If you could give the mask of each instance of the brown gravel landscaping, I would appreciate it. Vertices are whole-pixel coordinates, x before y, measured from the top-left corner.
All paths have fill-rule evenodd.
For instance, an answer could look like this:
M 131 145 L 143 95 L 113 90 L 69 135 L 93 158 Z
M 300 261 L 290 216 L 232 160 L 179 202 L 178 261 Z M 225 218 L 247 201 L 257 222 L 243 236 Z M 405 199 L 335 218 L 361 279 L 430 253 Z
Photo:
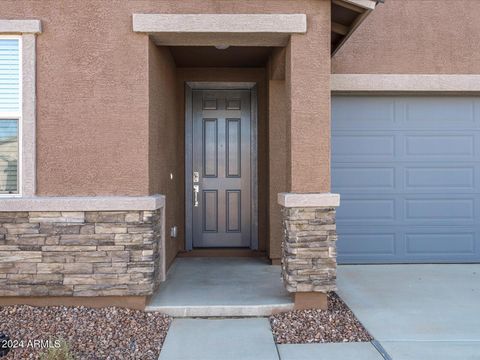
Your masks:
M 6 334 L 13 340 L 24 341 L 24 348 L 13 349 L 4 359 L 38 359 L 45 349 L 27 347 L 27 342 L 35 340 L 64 339 L 69 346 L 74 359 L 157 359 L 171 321 L 170 317 L 157 313 L 148 313 L 141 311 L 113 307 L 97 309 L 82 307 L 35 307 L 23 306 L 12 306 L 0 307 L 0 331 Z
M 270 321 L 273 333 L 276 343 L 281 344 L 322 343 L 331 342 L 353 342 L 372 341 L 371 336 L 356 318 L 352 312 L 338 296 L 333 292 L 328 294 L 328 298 L 329 306 L 327 311 L 315 310 L 302 310 L 292 311 L 271 316 Z

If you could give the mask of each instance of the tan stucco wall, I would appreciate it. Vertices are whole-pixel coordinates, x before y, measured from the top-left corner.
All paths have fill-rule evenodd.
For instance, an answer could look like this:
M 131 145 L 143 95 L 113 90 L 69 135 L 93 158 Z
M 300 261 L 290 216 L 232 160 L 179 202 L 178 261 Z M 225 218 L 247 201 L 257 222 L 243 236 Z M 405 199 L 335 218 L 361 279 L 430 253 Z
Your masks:
M 167 266 L 172 261 L 177 252 L 177 242 L 184 242 L 183 227 L 180 229 L 179 225 L 183 223 L 183 212 L 179 211 L 179 198 L 183 191 L 183 184 L 179 182 L 179 169 L 184 159 L 179 159 L 178 150 L 179 138 L 183 136 L 178 121 L 178 110 L 175 90 L 176 86 L 176 67 L 169 49 L 165 47 L 158 47 L 150 40 L 148 50 L 149 90 L 149 193 L 154 194 L 159 193 L 165 195 L 166 199 L 165 216 L 165 250 L 167 258 Z M 179 229 L 177 238 L 170 237 L 170 228 L 175 225 Z M 173 180 L 169 175 L 173 174 Z
M 268 250 L 270 259 L 278 261 L 281 257 L 281 244 L 283 237 L 282 219 L 281 209 L 277 199 L 277 194 L 288 191 L 287 178 L 288 147 L 287 140 L 288 108 L 288 102 L 284 80 L 270 80 L 269 83 L 269 237 Z
M 289 152 L 289 164 L 288 183 L 289 191 L 301 193 L 330 192 L 330 73 L 331 69 L 330 56 L 330 2 L 318 1 L 315 5 L 315 11 L 308 17 L 307 31 L 305 35 L 292 34 L 286 53 L 286 83 L 290 117 L 287 129 L 287 137 L 290 145 Z
M 107 1 L 96 2 L 70 1 L 15 1 L 1 2 L 0 18 L 13 19 L 41 19 L 44 31 L 37 38 L 37 193 L 41 195 L 82 195 L 115 194 L 135 195 L 148 193 L 148 140 L 147 37 L 132 33 L 130 20 L 124 7 Z
M 227 0 L 127 0 L 123 1 L 95 0 L 78 1 L 74 0 L 56 1 L 2 0 L 0 18 L 11 19 L 38 19 L 42 21 L 43 31 L 37 38 L 37 175 L 38 195 L 144 195 L 150 193 L 152 182 L 149 178 L 149 140 L 148 63 L 149 43 L 147 35 L 134 33 L 132 29 L 132 13 L 306 13 L 308 23 L 311 16 L 328 8 L 331 0 L 266 0 L 262 1 L 240 0 L 235 1 Z M 324 52 L 316 53 L 317 58 L 323 56 Z M 315 31 L 321 29 L 309 27 Z
M 412 74 L 480 74 L 480 53 L 477 48 L 480 41 L 480 1 L 476 0 L 387 0 L 376 8 L 348 40 L 332 60 L 332 73 L 378 73 L 393 74 L 397 73 Z

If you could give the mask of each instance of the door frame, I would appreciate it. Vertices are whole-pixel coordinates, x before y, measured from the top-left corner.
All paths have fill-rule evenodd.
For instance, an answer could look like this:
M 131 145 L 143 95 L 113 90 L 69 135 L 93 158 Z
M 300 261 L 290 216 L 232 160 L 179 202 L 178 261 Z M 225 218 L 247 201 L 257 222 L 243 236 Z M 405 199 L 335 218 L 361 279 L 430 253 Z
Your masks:
M 250 161 L 251 169 L 250 173 L 251 191 L 251 208 L 250 212 L 251 226 L 251 234 L 250 249 L 254 250 L 258 250 L 258 171 L 257 167 L 258 149 L 258 135 L 257 126 L 258 120 L 257 97 L 257 82 L 186 82 L 185 85 L 185 250 L 189 251 L 193 250 L 192 214 L 193 184 L 193 180 L 192 176 L 193 170 L 193 117 L 192 94 L 193 90 L 250 90 L 251 98 L 251 108 L 250 112 L 251 130 L 250 138 L 251 142 Z

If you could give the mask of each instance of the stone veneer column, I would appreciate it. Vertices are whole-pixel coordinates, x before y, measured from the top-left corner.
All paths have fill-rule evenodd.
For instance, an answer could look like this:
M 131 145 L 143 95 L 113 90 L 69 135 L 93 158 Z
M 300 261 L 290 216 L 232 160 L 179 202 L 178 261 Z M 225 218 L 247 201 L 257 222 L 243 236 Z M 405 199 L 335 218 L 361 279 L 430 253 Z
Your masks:
M 336 290 L 336 240 L 335 209 L 339 204 L 339 195 L 327 193 L 319 194 L 303 194 L 281 193 L 278 197 L 278 202 L 282 206 L 284 235 L 282 245 L 282 275 L 286 289 L 294 295 L 296 309 L 316 308 L 327 309 L 327 292 Z

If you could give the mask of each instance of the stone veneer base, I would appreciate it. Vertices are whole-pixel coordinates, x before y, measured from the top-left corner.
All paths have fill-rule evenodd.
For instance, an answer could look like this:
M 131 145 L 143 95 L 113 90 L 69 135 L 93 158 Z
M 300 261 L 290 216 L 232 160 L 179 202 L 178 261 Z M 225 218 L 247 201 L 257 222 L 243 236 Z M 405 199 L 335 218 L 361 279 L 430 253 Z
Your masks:
M 335 207 L 329 207 L 282 207 L 283 215 L 284 238 L 282 244 L 282 273 L 285 286 L 289 292 L 326 292 L 336 290 L 336 242 Z
M 162 255 L 163 208 L 153 211 L 94 211 L 0 212 L 0 296 L 12 297 L 35 296 L 39 297 L 50 296 L 148 296 L 152 294 L 162 279 L 163 259 Z

